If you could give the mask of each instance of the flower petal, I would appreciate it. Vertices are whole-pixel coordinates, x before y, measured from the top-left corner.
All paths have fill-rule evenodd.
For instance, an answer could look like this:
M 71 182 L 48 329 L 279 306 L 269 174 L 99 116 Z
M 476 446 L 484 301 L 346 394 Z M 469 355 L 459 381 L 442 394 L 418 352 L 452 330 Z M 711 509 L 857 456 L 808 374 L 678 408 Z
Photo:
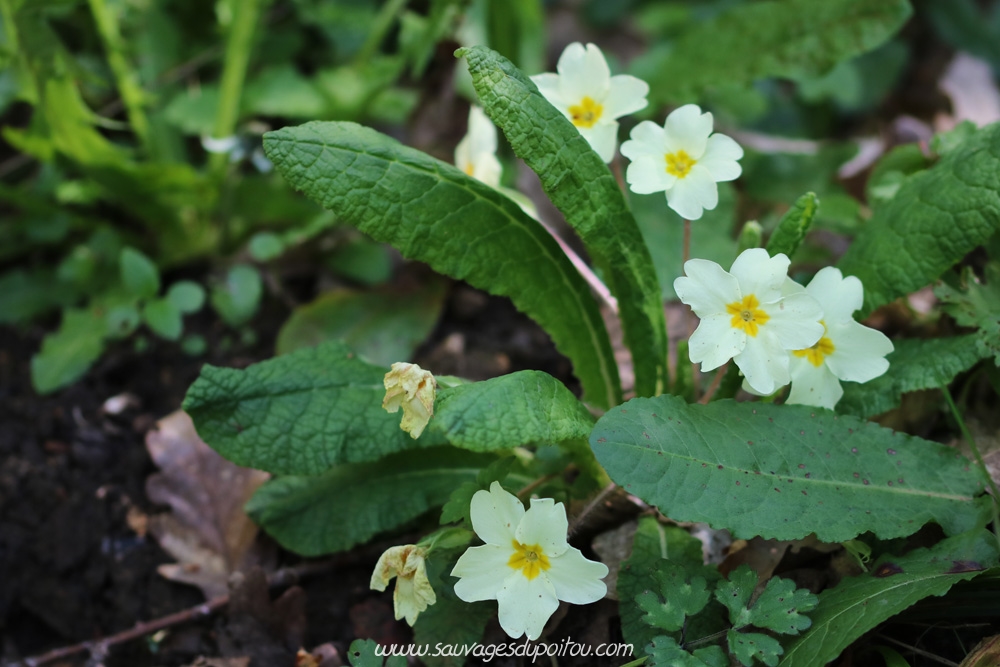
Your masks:
M 861 307 L 863 302 L 863 287 L 861 281 L 853 276 L 843 277 L 841 271 L 834 267 L 825 267 L 818 272 L 806 288 L 809 293 L 820 302 L 824 312 L 823 318 L 827 325 L 847 321 L 853 321 L 853 313 Z
M 605 99 L 610 85 L 610 71 L 602 53 L 596 45 L 589 43 L 585 47 L 578 41 L 567 46 L 561 55 L 557 65 L 563 99 L 577 105 L 583 97 L 588 96 L 597 101 Z
M 647 155 L 639 155 L 629 165 L 626 171 L 626 179 L 632 192 L 639 194 L 649 194 L 670 189 L 677 181 L 676 177 L 666 172 L 665 163 L 661 155 L 659 158 Z
M 704 202 L 713 202 L 717 204 L 718 199 L 717 186 L 708 176 L 706 171 L 696 176 L 698 167 L 696 165 L 685 178 L 678 178 L 673 187 L 666 191 L 666 196 L 669 206 L 683 218 L 690 220 L 700 219 L 705 208 Z
M 467 548 L 458 560 L 451 572 L 452 576 L 461 577 L 455 585 L 455 594 L 464 601 L 468 602 L 495 599 L 503 586 L 505 579 L 513 574 L 521 575 L 507 564 L 513 552 L 512 546 L 503 547 L 489 545 Z
M 724 313 L 701 319 L 699 326 L 689 339 L 689 358 L 694 363 L 701 363 L 701 371 L 709 371 L 715 369 L 743 352 L 749 337 L 741 330 L 731 326 L 731 316 Z
M 776 301 L 781 295 L 781 288 L 786 278 L 790 262 L 787 256 L 781 253 L 772 258 L 764 248 L 752 248 L 742 252 L 733 263 L 730 273 L 738 280 L 742 296 L 755 295 L 760 303 L 765 304 Z
M 474 530 L 481 539 L 488 544 L 509 548 L 519 524 L 525 513 L 524 507 L 519 499 L 502 488 L 498 482 L 493 482 L 489 491 L 482 490 L 475 493 L 471 501 L 470 512 Z
M 702 318 L 715 314 L 725 313 L 727 305 L 742 298 L 737 280 L 714 262 L 702 259 L 692 259 L 684 264 L 685 276 L 677 278 L 674 282 L 674 290 L 681 301 L 692 308 L 695 314 Z
M 555 503 L 552 498 L 544 499 L 531 499 L 531 506 L 524 515 L 515 533 L 515 539 L 523 545 L 537 545 L 541 547 L 545 555 L 551 559 L 564 553 L 568 547 L 566 537 L 568 530 L 568 522 L 564 503 Z
M 711 113 L 702 113 L 701 108 L 694 104 L 689 104 L 676 109 L 667 116 L 664 125 L 666 137 L 666 152 L 672 153 L 682 149 L 692 158 L 697 160 L 702 157 L 706 149 L 708 137 L 712 133 L 713 125 L 713 118 Z
M 795 404 L 808 405 L 833 409 L 844 393 L 839 381 L 824 363 L 817 368 L 806 358 L 791 356 L 790 363 L 791 389 L 786 404 Z
M 606 117 L 613 119 L 641 110 L 648 105 L 646 97 L 649 92 L 649 85 L 644 81 L 634 76 L 621 74 L 611 77 L 608 93 L 603 104 L 603 112 Z
M 756 391 L 763 395 L 768 395 L 772 393 L 778 388 L 788 383 L 790 379 L 788 370 L 789 356 L 774 337 L 762 332 L 755 337 L 746 336 L 746 346 L 742 352 L 734 357 L 734 361 L 743 373 L 748 384 Z
M 530 80 L 536 85 L 540 92 L 547 101 L 568 117 L 568 107 L 571 103 L 563 98 L 559 75 L 554 73 L 542 73 L 530 77 Z
M 884 357 L 893 351 L 893 344 L 883 333 L 851 320 L 847 322 L 829 327 L 827 334 L 834 346 L 834 352 L 826 358 L 826 362 L 833 374 L 842 380 L 857 382 L 866 382 L 884 374 L 889 367 L 889 363 Z
M 643 156 L 654 156 L 660 161 L 660 170 L 665 170 L 666 166 L 664 157 L 666 153 L 665 148 L 665 135 L 662 127 L 651 121 L 642 121 L 631 130 L 629 139 L 622 144 L 621 154 L 630 160 L 636 160 Z
M 742 169 L 737 160 L 743 157 L 743 149 L 732 139 L 726 135 L 714 134 L 708 138 L 705 154 L 698 160 L 698 164 L 708 169 L 714 181 L 721 182 L 734 180 L 741 175 Z
M 770 318 L 765 326 L 769 334 L 775 337 L 784 350 L 800 350 L 813 346 L 824 335 L 824 326 L 819 321 L 823 314 L 818 302 L 805 291 L 786 296 L 775 303 L 764 305 L 764 309 Z
M 577 128 L 597 154 L 607 163 L 613 159 L 617 142 L 617 138 L 619 125 L 617 121 L 611 121 L 609 122 L 600 122 L 590 128 Z
M 558 599 L 574 604 L 588 604 L 603 598 L 607 592 L 607 586 L 602 580 L 609 572 L 607 566 L 602 563 L 585 558 L 578 548 L 569 547 L 567 551 L 557 558 L 552 560 L 550 569 L 543 574 L 552 584 Z
M 504 631 L 515 640 L 526 633 L 528 639 L 533 641 L 540 636 L 545 624 L 558 607 L 559 603 L 553 586 L 545 576 L 538 576 L 531 580 L 518 573 L 507 578 L 497 595 L 499 622 Z

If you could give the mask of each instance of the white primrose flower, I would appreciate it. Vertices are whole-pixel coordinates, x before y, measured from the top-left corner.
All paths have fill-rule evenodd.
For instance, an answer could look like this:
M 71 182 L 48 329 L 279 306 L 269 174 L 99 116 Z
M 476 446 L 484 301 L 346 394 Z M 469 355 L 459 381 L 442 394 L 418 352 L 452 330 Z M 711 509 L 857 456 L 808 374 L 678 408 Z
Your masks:
M 853 276 L 844 277 L 838 268 L 826 267 L 818 272 L 806 288 L 794 283 L 795 287 L 806 292 L 819 302 L 823 310 L 824 333 L 818 342 L 809 347 L 792 351 L 790 361 L 791 390 L 786 403 L 802 404 L 833 409 L 844 393 L 840 380 L 863 383 L 880 376 L 889 368 L 889 362 L 884 358 L 895 349 L 890 340 L 881 332 L 858 323 L 853 318 L 853 313 L 863 304 L 863 286 L 860 280 Z
M 396 620 L 405 619 L 411 627 L 415 622 L 419 614 L 436 602 L 436 596 L 427 576 L 425 558 L 427 552 L 425 548 L 414 545 L 393 546 L 380 556 L 370 581 L 370 588 L 383 592 L 391 579 L 395 577 L 397 581 L 393 596 L 394 606 L 394 613 Z
M 702 113 L 698 105 L 688 104 L 677 109 L 668 115 L 662 128 L 651 121 L 643 121 L 632 129 L 629 140 L 622 144 L 621 153 L 631 161 L 626 172 L 626 179 L 632 191 L 638 194 L 648 194 L 664 191 L 669 206 L 686 220 L 698 220 L 705 210 L 713 210 L 718 204 L 718 182 L 735 180 L 742 172 L 737 160 L 743 157 L 743 150 L 731 137 L 713 133 L 713 118 L 711 113 Z
M 532 499 L 530 509 L 526 511 L 518 499 L 493 481 L 489 491 L 481 490 L 474 495 L 471 504 L 471 517 L 475 533 L 487 544 L 470 548 L 460 557 L 451 574 L 461 578 L 455 585 L 455 595 L 467 602 L 497 599 L 500 625 L 509 636 L 516 639 L 525 634 L 529 640 L 536 640 L 561 600 L 574 604 L 587 604 L 601 599 L 607 593 L 606 584 L 600 580 L 609 573 L 604 564 L 586 559 L 578 549 L 569 546 L 566 539 L 568 524 L 564 505 L 551 499 Z
M 602 53 L 596 45 L 574 42 L 565 48 L 557 64 L 557 73 L 544 73 L 530 77 L 544 97 L 577 127 L 578 131 L 605 162 L 610 162 L 614 155 L 619 124 L 615 119 L 647 107 L 648 83 L 630 75 L 610 76 L 610 70 Z
M 494 188 L 499 188 L 502 168 L 496 156 L 498 141 L 497 128 L 486 115 L 482 108 L 475 105 L 469 109 L 467 133 L 455 148 L 455 165 L 468 175 Z
M 823 311 L 816 299 L 804 291 L 783 295 L 782 287 L 786 280 L 789 260 L 783 253 L 770 258 L 765 249 L 755 248 L 742 252 L 727 274 L 717 263 L 701 259 L 691 259 L 683 265 L 686 276 L 675 279 L 674 288 L 681 301 L 690 306 L 701 321 L 688 343 L 691 362 L 700 363 L 702 371 L 712 370 L 733 359 L 754 391 L 767 395 L 789 382 L 789 351 L 811 347 L 819 340 L 825 331 L 820 321 Z

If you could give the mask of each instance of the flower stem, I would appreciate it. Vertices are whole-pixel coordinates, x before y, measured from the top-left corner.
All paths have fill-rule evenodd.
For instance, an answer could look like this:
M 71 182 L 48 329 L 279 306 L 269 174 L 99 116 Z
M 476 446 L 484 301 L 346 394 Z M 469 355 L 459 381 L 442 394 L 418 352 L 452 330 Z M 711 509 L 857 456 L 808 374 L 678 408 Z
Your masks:
M 131 127 L 144 150 L 148 152 L 150 148 L 149 123 L 143 106 L 144 94 L 138 83 L 135 71 L 130 67 L 125 55 L 124 41 L 121 34 L 117 16 L 104 0 L 89 0 L 89 5 L 106 52 L 107 61 L 112 72 L 129 120 Z
M 683 219 L 683 233 L 682 256 L 682 267 L 690 258 L 691 232 L 691 222 L 687 219 Z
M 591 502 L 574 518 L 572 523 L 568 529 L 568 535 L 572 536 L 580 526 L 585 518 L 611 493 L 617 488 L 617 483 L 611 482 L 597 494 Z
M 714 395 L 720 386 L 723 378 L 728 370 L 729 362 L 726 362 L 723 366 L 718 369 L 710 385 L 703 396 L 698 401 L 698 403 L 704 405 L 708 403 Z
M 970 447 L 992 493 L 993 521 L 994 531 L 1000 544 L 1000 514 L 998 514 L 998 503 L 1000 503 L 1000 492 L 988 469 L 976 443 L 953 399 L 946 383 L 942 383 L 941 390 L 958 425 L 963 437 Z
M 620 667 L 638 667 L 646 663 L 648 656 L 642 657 L 627 663 Z
M 407 5 L 408 0 L 390 0 L 382 6 L 373 23 L 365 41 L 354 57 L 354 64 L 359 65 L 365 65 L 378 49 L 397 17 Z

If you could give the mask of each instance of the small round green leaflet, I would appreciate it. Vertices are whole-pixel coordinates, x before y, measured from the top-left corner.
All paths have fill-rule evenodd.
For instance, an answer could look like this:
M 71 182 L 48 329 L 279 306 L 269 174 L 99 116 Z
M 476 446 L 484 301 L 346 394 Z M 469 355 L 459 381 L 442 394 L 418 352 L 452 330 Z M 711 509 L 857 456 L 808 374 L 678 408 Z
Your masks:
M 985 524 L 989 508 L 978 470 L 966 459 L 950 448 L 890 430 L 866 421 L 807 406 L 781 406 L 725 400 L 703 405 L 689 405 L 677 397 L 665 395 L 650 399 L 635 399 L 604 414 L 589 438 L 593 451 L 614 481 L 677 521 L 702 521 L 746 539 L 754 536 L 790 540 L 814 533 L 822 541 L 839 542 L 869 531 L 884 539 L 912 534 L 926 522 L 938 522 L 949 536 Z

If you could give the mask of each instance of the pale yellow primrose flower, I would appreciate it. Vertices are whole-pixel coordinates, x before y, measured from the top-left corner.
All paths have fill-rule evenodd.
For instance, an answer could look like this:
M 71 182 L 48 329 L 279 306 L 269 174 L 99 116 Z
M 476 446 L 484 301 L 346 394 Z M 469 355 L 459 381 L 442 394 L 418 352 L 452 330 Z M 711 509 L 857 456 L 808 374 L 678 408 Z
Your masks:
M 481 490 L 474 495 L 471 504 L 471 517 L 475 533 L 487 544 L 469 548 L 459 559 L 451 573 L 461 579 L 455 585 L 455 595 L 467 602 L 497 599 L 500 626 L 514 640 L 525 634 L 529 640 L 536 640 L 561 600 L 574 604 L 587 604 L 603 598 L 608 590 L 601 579 L 609 573 L 604 564 L 586 559 L 578 549 L 569 546 L 566 539 L 568 524 L 564 505 L 551 499 L 532 499 L 530 509 L 526 511 L 518 499 L 493 481 L 489 491 Z
M 863 304 L 863 286 L 860 280 L 853 276 L 844 277 L 838 268 L 826 267 L 817 273 L 806 288 L 793 282 L 794 287 L 809 294 L 818 301 L 823 310 L 824 333 L 817 343 L 809 347 L 791 352 L 790 362 L 791 390 L 786 403 L 810 405 L 832 409 L 844 394 L 840 380 L 863 383 L 880 376 L 888 370 L 889 363 L 885 358 L 895 347 L 883 333 L 856 322 L 852 315 Z
M 686 276 L 675 279 L 674 288 L 681 301 L 690 306 L 701 321 L 689 341 L 689 355 L 692 362 L 701 364 L 701 371 L 710 371 L 733 359 L 745 377 L 747 384 L 760 394 L 767 395 L 789 382 L 789 351 L 809 348 L 822 338 L 824 328 L 820 321 L 823 311 L 816 299 L 805 291 L 784 295 L 782 289 L 790 262 L 783 253 L 771 258 L 765 249 L 757 248 L 742 252 L 727 274 L 717 263 L 701 259 L 691 259 L 683 265 Z
M 605 162 L 610 162 L 614 156 L 619 125 L 616 119 L 647 107 L 648 83 L 630 75 L 610 76 L 610 70 L 602 53 L 596 45 L 574 42 L 567 46 L 557 62 L 557 73 L 544 73 L 530 77 L 545 98 L 577 127 L 580 133 Z
M 370 588 L 379 591 L 384 591 L 392 577 L 397 579 L 393 595 L 395 620 L 405 619 L 411 627 L 415 622 L 419 614 L 436 602 L 436 596 L 427 576 L 425 559 L 426 549 L 413 545 L 392 547 L 383 553 L 378 560 L 370 582 Z
M 667 116 L 663 128 L 648 120 L 640 123 L 630 132 L 630 139 L 622 144 L 621 153 L 631 161 L 626 172 L 626 179 L 632 191 L 638 194 L 650 194 L 664 190 L 669 207 L 687 220 L 698 220 L 705 210 L 713 210 L 718 204 L 718 182 L 735 180 L 742 172 L 737 160 L 743 157 L 743 150 L 732 138 L 719 134 L 713 134 L 713 118 L 711 113 L 703 113 L 697 105 L 689 104 L 677 109 Z
M 415 364 L 398 362 L 392 364 L 391 369 L 384 377 L 384 384 L 386 391 L 382 407 L 392 414 L 403 408 L 403 416 L 400 427 L 415 439 L 419 437 L 433 414 L 433 408 L 436 392 L 436 383 L 432 374 Z
M 469 112 L 467 133 L 455 148 L 455 165 L 468 175 L 494 188 L 499 188 L 502 168 L 496 156 L 498 140 L 497 128 L 485 114 L 481 107 L 471 106 Z

